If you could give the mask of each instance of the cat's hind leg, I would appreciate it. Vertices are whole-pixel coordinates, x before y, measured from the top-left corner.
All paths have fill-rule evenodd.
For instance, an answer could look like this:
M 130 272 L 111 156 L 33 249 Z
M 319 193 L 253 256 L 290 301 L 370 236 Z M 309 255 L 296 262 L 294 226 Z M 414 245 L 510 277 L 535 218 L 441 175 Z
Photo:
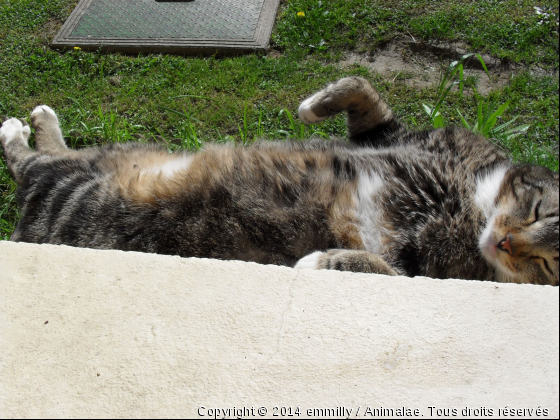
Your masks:
M 384 146 L 386 142 L 385 138 L 395 131 L 400 129 L 400 125 L 396 120 L 390 107 L 381 99 L 379 94 L 366 79 L 358 77 L 348 77 L 330 85 L 303 101 L 298 112 L 300 119 L 307 124 L 320 122 L 329 117 L 345 111 L 348 113 L 347 125 L 349 138 L 352 142 L 363 145 Z
M 31 124 L 35 132 L 35 141 L 37 149 L 41 152 L 55 154 L 68 149 L 65 143 L 61 132 L 57 115 L 51 108 L 45 105 L 41 105 L 36 107 L 31 114 Z
M 7 162 L 8 168 L 14 176 L 17 181 L 20 177 L 20 168 L 26 160 L 37 153 L 28 147 L 28 141 L 31 131 L 29 126 L 21 120 L 15 118 L 11 118 L 4 122 L 0 128 L 0 142 L 2 145 Z
M 389 265 L 381 256 L 365 251 L 334 249 L 324 252 L 318 251 L 307 256 L 298 261 L 294 268 L 299 269 L 321 269 L 356 272 L 381 274 L 392 276 L 398 275 L 398 272 Z

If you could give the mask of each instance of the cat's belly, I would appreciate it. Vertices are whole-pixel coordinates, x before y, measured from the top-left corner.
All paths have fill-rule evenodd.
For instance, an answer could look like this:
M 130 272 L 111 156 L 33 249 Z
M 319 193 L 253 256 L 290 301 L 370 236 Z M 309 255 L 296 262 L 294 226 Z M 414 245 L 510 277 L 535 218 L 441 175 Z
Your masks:
M 384 185 L 382 175 L 372 170 L 368 171 L 361 171 L 358 177 L 358 181 L 355 198 L 356 206 L 356 215 L 359 222 L 359 233 L 366 250 L 376 254 L 383 254 L 383 238 L 387 234 L 383 218 L 381 195 Z

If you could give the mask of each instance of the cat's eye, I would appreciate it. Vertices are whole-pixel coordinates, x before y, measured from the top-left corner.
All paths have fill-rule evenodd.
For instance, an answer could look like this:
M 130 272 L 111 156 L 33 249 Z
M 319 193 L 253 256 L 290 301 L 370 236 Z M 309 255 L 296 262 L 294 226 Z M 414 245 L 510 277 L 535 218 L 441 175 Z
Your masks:
M 535 220 L 531 223 L 533 224 L 539 221 L 539 212 L 542 202 L 542 200 L 541 199 L 535 207 L 534 214 Z
M 554 275 L 553 271 L 550 268 L 548 263 L 546 259 L 543 258 L 542 260 L 546 269 L 550 274 Z
M 546 271 L 547 271 L 552 275 L 554 275 L 553 271 L 551 270 L 549 265 L 546 259 L 542 257 L 535 256 L 531 256 L 530 259 L 542 262 Z

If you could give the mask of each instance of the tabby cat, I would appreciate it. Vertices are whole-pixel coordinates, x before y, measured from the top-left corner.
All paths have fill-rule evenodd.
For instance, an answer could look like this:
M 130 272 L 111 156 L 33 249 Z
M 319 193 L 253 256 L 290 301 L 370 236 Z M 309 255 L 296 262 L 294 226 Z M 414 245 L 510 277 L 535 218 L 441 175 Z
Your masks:
M 9 119 L 1 126 L 0 137 L 9 168 L 18 184 L 17 198 L 23 215 L 11 239 L 15 241 L 58 244 L 101 249 L 115 249 L 195 257 L 233 259 L 306 268 L 442 278 L 456 278 L 559 285 L 559 175 L 541 166 L 513 165 L 504 154 L 484 138 L 454 127 L 414 133 L 402 127 L 374 88 L 363 78 L 344 78 L 307 99 L 300 105 L 299 116 L 305 123 L 315 123 L 346 110 L 349 141 L 262 142 L 246 147 L 208 145 L 197 153 L 170 154 L 156 146 L 143 144 L 117 144 L 77 151 L 66 148 L 56 114 L 47 106 L 38 106 L 30 116 L 38 150 L 28 148 L 29 127 L 16 118 Z

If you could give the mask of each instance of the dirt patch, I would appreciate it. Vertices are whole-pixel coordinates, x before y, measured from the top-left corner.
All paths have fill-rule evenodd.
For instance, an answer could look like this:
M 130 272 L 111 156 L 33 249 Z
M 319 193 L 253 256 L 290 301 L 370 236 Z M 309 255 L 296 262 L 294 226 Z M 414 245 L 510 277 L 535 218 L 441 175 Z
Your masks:
M 373 56 L 349 53 L 344 61 L 339 62 L 342 67 L 347 67 L 357 64 L 367 68 L 371 71 L 393 80 L 403 80 L 409 86 L 420 88 L 430 87 L 439 84 L 443 75 L 452 61 L 460 59 L 468 50 L 461 44 L 445 44 L 437 45 L 421 42 L 398 40 L 392 42 L 381 48 Z M 474 77 L 477 81 L 477 91 L 482 94 L 486 94 L 492 90 L 507 85 L 515 70 L 511 64 L 502 62 L 488 55 L 483 55 L 484 61 L 490 74 L 490 78 L 483 69 L 478 58 L 473 57 L 465 62 L 465 77 Z
M 34 32 L 34 36 L 39 39 L 42 45 L 47 46 L 49 45 L 51 41 L 55 36 L 61 28 L 64 21 L 57 18 L 52 19 L 47 21 L 44 25 L 39 28 Z

